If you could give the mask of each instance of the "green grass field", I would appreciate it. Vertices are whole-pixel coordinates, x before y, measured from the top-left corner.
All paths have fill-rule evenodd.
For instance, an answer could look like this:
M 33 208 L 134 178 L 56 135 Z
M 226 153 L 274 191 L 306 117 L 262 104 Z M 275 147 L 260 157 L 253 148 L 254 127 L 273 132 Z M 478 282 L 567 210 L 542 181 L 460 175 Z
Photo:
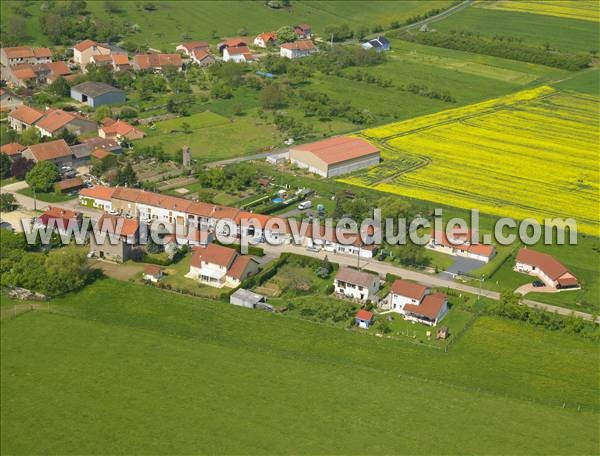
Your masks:
M 173 51 L 175 46 L 183 41 L 196 40 L 210 40 L 216 44 L 217 37 L 238 36 L 240 28 L 245 28 L 251 37 L 264 31 L 276 30 L 284 25 L 291 25 L 301 23 L 309 23 L 317 33 L 323 33 L 326 26 L 347 24 L 353 29 L 378 25 L 388 27 L 392 21 L 402 21 L 410 16 L 423 13 L 431 9 L 448 7 L 452 1 L 438 0 L 425 2 L 413 1 L 402 2 L 372 1 L 367 4 L 357 0 L 333 2 L 321 1 L 294 1 L 290 9 L 272 9 L 265 6 L 264 2 L 228 1 L 191 1 L 179 2 L 157 1 L 151 2 L 158 8 L 154 11 L 148 11 L 142 8 L 143 2 L 120 2 L 121 13 L 108 15 L 105 10 L 104 2 L 98 1 L 88 2 L 87 7 L 92 14 L 110 18 L 120 25 L 125 23 L 138 25 L 140 31 L 128 37 L 134 41 L 161 49 Z M 27 20 L 28 42 L 32 44 L 49 44 L 38 27 L 41 2 L 30 2 L 27 9 L 31 15 Z M 12 6 L 17 2 L 12 0 L 2 1 L 2 16 L 11 15 Z
M 600 92 L 600 69 L 597 68 L 593 68 L 588 70 L 579 72 L 567 79 L 556 84 L 554 86 L 564 89 L 571 90 L 594 95 L 598 95 Z
M 401 341 L 386 340 L 291 318 L 233 307 L 223 303 L 187 298 L 143 286 L 104 280 L 78 293 L 56 300 L 53 305 L 61 314 L 29 313 L 2 323 L 2 450 L 10 454 L 53 453 L 189 453 L 193 452 L 246 453 L 451 453 L 592 454 L 598 446 L 598 415 L 589 408 L 598 407 L 597 370 L 591 367 L 598 358 L 597 346 L 585 340 L 533 328 L 523 324 L 492 318 L 480 318 L 447 354 Z M 364 439 L 364 431 L 377 428 L 376 439 Z M 411 427 L 389 425 L 411 418 Z M 420 438 L 435 433 L 436 439 Z
M 59 203 L 67 201 L 74 199 L 74 197 L 67 194 L 61 193 L 52 192 L 46 193 L 42 193 L 38 192 L 35 196 L 38 200 L 50 203 Z M 17 191 L 21 194 L 28 197 L 33 198 L 34 196 L 32 189 L 28 187 Z
M 555 48 L 566 51 L 586 52 L 598 49 L 598 24 L 592 21 L 581 20 L 511 11 L 494 10 L 478 7 L 470 7 L 434 24 L 433 28 L 439 31 L 448 32 L 452 30 L 474 32 L 489 36 L 497 35 L 522 39 L 527 42 L 543 46 L 547 44 Z

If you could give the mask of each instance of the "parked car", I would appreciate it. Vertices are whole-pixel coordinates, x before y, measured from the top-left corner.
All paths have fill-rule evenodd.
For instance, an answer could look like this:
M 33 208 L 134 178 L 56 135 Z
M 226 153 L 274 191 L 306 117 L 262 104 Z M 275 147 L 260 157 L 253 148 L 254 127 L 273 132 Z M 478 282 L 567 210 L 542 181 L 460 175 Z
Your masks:
M 543 281 L 538 280 L 536 280 L 532 282 L 533 287 L 542 287 L 546 285 L 542 282 Z
M 304 210 L 312 207 L 312 202 L 310 201 L 303 201 L 298 205 L 298 209 L 300 210 Z

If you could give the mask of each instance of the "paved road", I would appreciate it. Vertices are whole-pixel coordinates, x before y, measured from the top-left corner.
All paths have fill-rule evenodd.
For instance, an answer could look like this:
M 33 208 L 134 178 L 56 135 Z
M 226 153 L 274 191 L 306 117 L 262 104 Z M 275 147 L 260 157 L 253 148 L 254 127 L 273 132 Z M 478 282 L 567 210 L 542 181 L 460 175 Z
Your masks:
M 333 262 L 343 265 L 350 266 L 360 266 L 362 269 L 367 270 L 383 275 L 390 273 L 428 286 L 439 287 L 445 287 L 464 292 L 496 300 L 500 300 L 500 293 L 463 284 L 446 280 L 439 277 L 403 268 L 387 263 L 371 259 L 360 259 L 350 256 L 321 251 L 317 252 L 310 251 L 303 247 L 285 244 L 278 246 L 262 244 L 261 245 L 267 255 L 279 255 L 285 252 L 289 252 L 312 257 L 323 258 L 326 256 Z M 592 315 L 584 312 L 580 312 L 531 300 L 524 299 L 522 303 L 533 308 L 539 308 L 549 312 L 555 312 L 562 315 L 573 315 L 589 320 L 593 319 Z M 600 317 L 596 320 L 600 323 Z

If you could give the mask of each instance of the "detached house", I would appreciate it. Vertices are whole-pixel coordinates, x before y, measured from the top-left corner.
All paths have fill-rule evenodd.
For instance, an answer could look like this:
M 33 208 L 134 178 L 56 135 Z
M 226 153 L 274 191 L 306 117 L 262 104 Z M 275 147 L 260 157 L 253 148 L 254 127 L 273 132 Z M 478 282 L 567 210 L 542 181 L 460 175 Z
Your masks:
M 43 47 L 41 48 L 26 47 L 20 46 L 22 47 L 3 47 L 0 51 L 0 63 L 6 67 L 21 64 L 39 64 L 52 62 L 52 51 L 48 48 Z
M 236 287 L 240 285 L 241 281 L 258 271 L 258 263 L 253 257 L 246 255 L 240 255 L 235 249 L 214 244 L 209 244 L 205 247 L 195 247 L 190 262 L 190 270 L 186 277 L 195 279 L 207 285 L 219 288 L 224 286 L 231 287 Z
M 141 139 L 144 137 L 144 133 L 140 130 L 134 127 L 128 123 L 120 120 L 114 120 L 109 118 L 105 118 L 102 123 L 102 127 L 98 128 L 98 135 L 103 138 L 115 138 L 118 140 L 125 140 L 123 139 L 132 140 Z
M 312 37 L 312 33 L 311 26 L 308 24 L 298 24 L 300 25 L 295 25 L 293 28 L 296 35 L 299 39 L 309 39 Z
M 8 114 L 8 119 L 10 127 L 20 133 L 26 129 L 34 125 L 39 120 L 44 116 L 43 112 L 29 106 L 23 105 Z
M 97 127 L 97 123 L 75 112 L 68 112 L 58 109 L 48 109 L 43 118 L 37 122 L 35 126 L 39 131 L 42 137 L 53 137 L 61 134 L 64 129 L 78 136 L 85 133 L 96 131 Z
M 190 42 L 186 42 L 181 44 L 176 47 L 176 51 L 182 52 L 189 57 L 192 57 L 194 52 L 198 50 L 208 51 L 209 47 L 209 43 L 204 41 L 194 41 Z
M 389 294 L 381 307 L 403 315 L 405 320 L 409 320 L 419 322 L 431 326 L 436 326 L 438 322 L 444 318 L 448 311 L 447 296 L 442 293 L 430 293 L 429 288 L 419 284 L 400 279 L 393 283 Z
M 380 281 L 377 275 L 352 269 L 347 267 L 341 267 L 336 275 L 334 282 L 334 287 L 335 293 L 345 297 L 365 302 L 370 301 L 376 301 L 379 288 Z
M 496 253 L 495 247 L 491 245 L 480 244 L 476 242 L 471 243 L 471 231 L 458 228 L 454 228 L 449 235 L 444 231 L 435 231 L 426 248 L 450 255 L 461 256 L 469 258 L 487 263 L 493 258 Z
M 74 164 L 74 157 L 71 149 L 67 143 L 62 139 L 31 145 L 22 152 L 22 156 L 35 162 L 44 161 L 48 161 L 53 163 L 59 167 L 66 165 L 70 166 Z
M 49 206 L 44 213 L 37 218 L 34 223 L 34 228 L 42 228 L 46 227 L 55 229 L 59 233 L 63 235 L 67 235 L 69 230 L 76 230 L 83 218 L 82 213 L 61 207 Z
M 17 158 L 21 157 L 21 152 L 26 149 L 26 147 L 18 143 L 13 142 L 0 146 L 0 153 L 7 155 L 11 160 L 15 160 Z
M 294 42 L 286 43 L 282 44 L 280 48 L 280 56 L 285 58 L 294 59 L 308 56 L 319 51 L 312 41 L 308 40 L 300 40 Z
M 546 286 L 561 290 L 568 289 L 579 289 L 580 285 L 577 278 L 560 262 L 550 255 L 525 248 L 519 250 L 516 258 L 515 271 L 532 275 L 538 277 Z
M 276 40 L 276 33 L 274 32 L 265 32 L 256 36 L 253 42 L 255 46 L 266 48 L 275 44 Z
M 256 59 L 247 46 L 239 46 L 235 47 L 228 47 L 224 48 L 223 53 L 223 59 L 225 62 L 232 61 L 239 63 L 249 63 L 255 61 Z
M 218 48 L 219 53 L 223 54 L 225 49 L 229 47 L 244 47 L 248 45 L 248 41 L 244 38 L 229 38 L 218 44 L 217 48 Z
M 103 55 L 107 56 L 111 54 L 110 48 L 106 45 L 100 44 L 92 40 L 85 40 L 76 44 L 73 48 L 73 60 L 77 63 L 83 68 L 90 63 L 92 57 L 97 56 Z
M 214 57 L 206 50 L 202 49 L 197 49 L 192 52 L 191 58 L 192 62 L 197 64 L 201 66 L 207 66 L 212 64 L 216 61 Z

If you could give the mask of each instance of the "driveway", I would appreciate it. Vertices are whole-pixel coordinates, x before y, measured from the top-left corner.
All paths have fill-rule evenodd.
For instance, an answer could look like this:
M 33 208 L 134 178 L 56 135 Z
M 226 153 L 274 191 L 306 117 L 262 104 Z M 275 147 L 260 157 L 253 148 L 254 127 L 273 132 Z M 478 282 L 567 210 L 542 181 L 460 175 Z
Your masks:
M 532 292 L 549 293 L 557 293 L 558 291 L 556 288 L 548 286 L 538 287 L 534 287 L 530 282 L 519 287 L 514 292 L 523 296 L 527 294 Z
M 472 271 L 480 268 L 486 264 L 485 262 L 469 258 L 462 257 L 456 256 L 452 265 L 446 270 L 438 274 L 438 278 L 439 277 L 446 280 L 453 280 L 456 275 L 466 274 Z

